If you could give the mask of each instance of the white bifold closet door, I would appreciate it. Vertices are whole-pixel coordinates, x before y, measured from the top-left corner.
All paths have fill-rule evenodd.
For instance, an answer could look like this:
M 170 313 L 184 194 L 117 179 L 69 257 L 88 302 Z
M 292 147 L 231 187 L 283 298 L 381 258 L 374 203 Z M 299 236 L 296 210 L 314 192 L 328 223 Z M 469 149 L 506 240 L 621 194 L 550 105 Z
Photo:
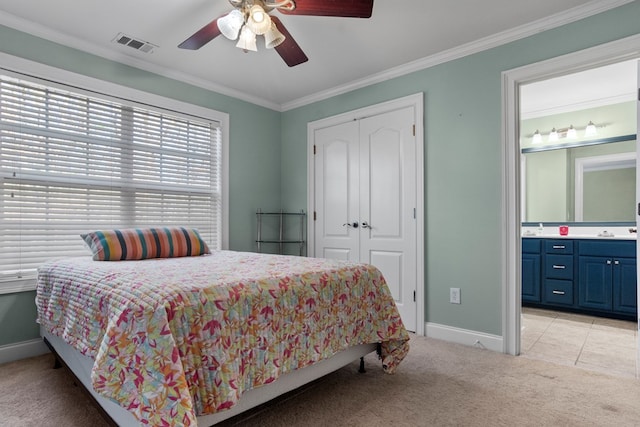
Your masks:
M 383 274 L 395 299 L 405 325 L 409 330 L 416 331 L 416 253 L 417 249 L 416 224 L 416 143 L 413 107 L 397 110 L 316 130 L 314 135 L 315 145 L 315 209 L 316 219 L 314 223 L 315 247 L 315 256 L 374 264 Z

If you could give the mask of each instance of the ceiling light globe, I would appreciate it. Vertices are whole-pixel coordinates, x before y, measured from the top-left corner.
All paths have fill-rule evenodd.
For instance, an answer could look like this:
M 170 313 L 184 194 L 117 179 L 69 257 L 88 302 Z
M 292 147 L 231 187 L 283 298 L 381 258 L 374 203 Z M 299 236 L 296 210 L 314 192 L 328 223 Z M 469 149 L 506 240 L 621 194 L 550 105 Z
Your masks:
M 220 31 L 222 35 L 231 40 L 236 40 L 241 28 L 244 23 L 244 15 L 239 10 L 235 9 L 225 16 L 218 19 L 217 24 Z
M 256 38 L 256 34 L 254 33 L 245 25 L 242 28 L 238 42 L 235 46 L 246 51 L 257 51 Z
M 268 31 L 264 34 L 265 40 L 265 47 L 269 49 L 274 48 L 282 43 L 286 38 L 277 28 L 274 22 L 272 22 L 270 27 Z

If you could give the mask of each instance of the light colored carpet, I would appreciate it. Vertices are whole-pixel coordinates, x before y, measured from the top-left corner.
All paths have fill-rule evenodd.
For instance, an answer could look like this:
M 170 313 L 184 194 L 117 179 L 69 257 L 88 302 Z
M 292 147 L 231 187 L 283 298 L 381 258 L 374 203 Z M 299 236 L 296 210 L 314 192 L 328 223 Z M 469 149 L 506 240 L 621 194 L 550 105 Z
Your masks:
M 356 362 L 300 390 L 222 424 L 226 426 L 368 426 L 633 426 L 640 426 L 640 381 L 603 374 L 519 357 L 515 357 L 427 338 L 412 336 L 410 353 L 394 375 L 385 375 L 374 355 L 367 356 L 367 374 L 358 374 Z M 52 370 L 53 357 L 49 355 L 0 365 L 0 426 L 82 426 L 101 427 L 106 425 L 64 369 Z

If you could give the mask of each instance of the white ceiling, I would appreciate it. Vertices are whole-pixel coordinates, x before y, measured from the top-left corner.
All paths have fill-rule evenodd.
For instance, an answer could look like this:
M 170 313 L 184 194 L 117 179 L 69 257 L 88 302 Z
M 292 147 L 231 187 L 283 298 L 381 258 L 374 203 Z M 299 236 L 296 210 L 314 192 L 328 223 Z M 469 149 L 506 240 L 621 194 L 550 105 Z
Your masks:
M 285 110 L 305 103 L 471 53 L 579 19 L 627 3 L 631 0 L 604 0 L 596 1 L 574 0 L 375 0 L 372 18 L 364 19 L 280 15 L 280 19 L 308 56 L 309 62 L 292 68 L 287 67 L 275 51 L 264 49 L 263 40 L 258 41 L 258 52 L 245 53 L 221 35 L 197 51 L 179 50 L 177 45 L 218 16 L 232 9 L 227 0 L 55 0 L 0 0 L 0 24 L 107 58 L 278 110 Z M 148 55 L 113 42 L 119 32 L 158 46 Z

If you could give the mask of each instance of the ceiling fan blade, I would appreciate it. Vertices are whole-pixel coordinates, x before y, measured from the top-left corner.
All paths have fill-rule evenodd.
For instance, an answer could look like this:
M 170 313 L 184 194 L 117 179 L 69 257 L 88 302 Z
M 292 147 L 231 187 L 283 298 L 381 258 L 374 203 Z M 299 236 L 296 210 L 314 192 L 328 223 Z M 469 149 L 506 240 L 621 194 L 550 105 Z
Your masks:
M 178 47 L 184 49 L 196 50 L 200 48 L 221 34 L 217 24 L 218 19 L 222 18 L 222 17 L 227 15 L 226 14 L 217 18 L 206 25 L 180 44 L 179 43 Z
M 279 45 L 274 48 L 289 67 L 292 67 L 308 61 L 308 58 L 294 39 L 282 23 L 279 18 L 275 16 L 271 16 L 272 21 L 275 23 L 279 31 L 285 36 L 285 40 Z
M 327 16 L 340 17 L 368 18 L 372 16 L 373 0 L 295 0 L 296 8 L 290 12 L 283 9 L 278 10 L 284 14 L 301 15 Z

